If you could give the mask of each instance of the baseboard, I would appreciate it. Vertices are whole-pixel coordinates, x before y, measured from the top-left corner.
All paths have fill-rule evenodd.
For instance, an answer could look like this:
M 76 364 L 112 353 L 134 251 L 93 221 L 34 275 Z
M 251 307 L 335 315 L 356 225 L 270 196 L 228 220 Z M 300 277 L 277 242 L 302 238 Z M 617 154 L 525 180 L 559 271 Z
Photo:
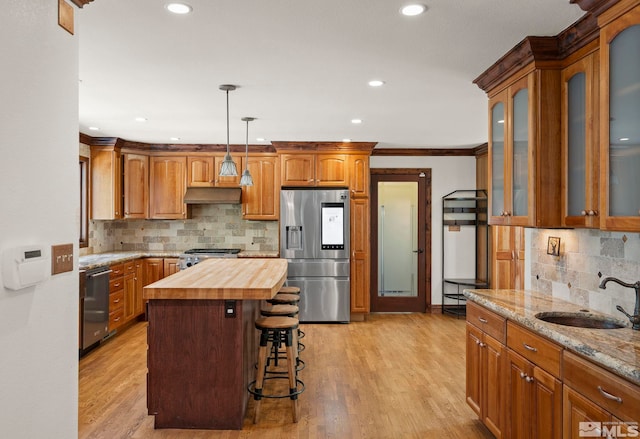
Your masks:
M 430 309 L 430 313 L 433 314 L 442 314 L 442 305 L 431 305 Z

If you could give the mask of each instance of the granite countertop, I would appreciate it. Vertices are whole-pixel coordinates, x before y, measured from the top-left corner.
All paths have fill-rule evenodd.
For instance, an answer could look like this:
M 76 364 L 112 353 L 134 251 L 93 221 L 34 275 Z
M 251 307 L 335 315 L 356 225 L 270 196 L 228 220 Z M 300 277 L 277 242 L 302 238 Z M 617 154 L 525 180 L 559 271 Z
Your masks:
M 91 269 L 100 266 L 114 264 L 128 261 L 140 258 L 152 257 L 161 258 L 177 258 L 184 251 L 116 251 L 112 252 L 98 253 L 79 257 L 79 269 Z M 279 251 L 242 250 L 238 255 L 239 258 L 279 258 Z
M 551 311 L 560 312 L 582 312 L 587 308 L 554 297 L 533 291 L 513 290 L 499 290 L 487 289 L 483 290 L 465 289 L 464 294 L 468 299 L 493 311 L 500 315 L 548 338 L 569 350 L 588 358 L 593 362 L 640 386 L 640 331 L 632 330 L 627 318 L 612 317 L 628 327 L 617 329 L 592 329 L 566 326 L 545 322 L 534 317 L 537 313 Z M 613 317 L 602 313 L 587 310 L 590 314 Z

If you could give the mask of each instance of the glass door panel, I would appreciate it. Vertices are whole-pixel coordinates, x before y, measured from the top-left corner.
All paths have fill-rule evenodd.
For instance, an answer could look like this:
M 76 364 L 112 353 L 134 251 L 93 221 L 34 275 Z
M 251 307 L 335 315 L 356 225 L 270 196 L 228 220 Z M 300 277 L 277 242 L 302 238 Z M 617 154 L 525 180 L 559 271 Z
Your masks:
M 567 184 L 568 188 L 567 211 L 568 216 L 581 216 L 583 211 L 586 207 L 586 95 L 586 76 L 584 72 L 580 72 L 571 77 L 567 83 L 567 95 L 568 103 L 567 107 L 568 165 L 568 177 Z
M 610 45 L 610 102 L 609 177 L 609 216 L 638 216 L 640 207 L 640 138 L 640 25 L 635 25 L 623 31 L 613 39 Z
M 410 297 L 417 296 L 417 263 L 418 235 L 417 224 L 418 184 L 414 182 L 378 182 L 378 297 Z
M 512 196 L 513 216 L 528 216 L 528 193 L 529 143 L 528 145 L 529 133 L 528 98 L 528 91 L 526 88 L 518 91 L 513 98 L 513 154 L 512 171 L 513 179 Z
M 492 200 L 491 215 L 496 217 L 501 216 L 505 206 L 504 201 L 504 197 L 505 193 L 504 184 L 505 139 L 505 117 L 504 104 L 499 102 L 492 108 L 491 119 L 491 138 L 492 152 L 491 156 L 492 164 L 492 177 L 491 192 Z

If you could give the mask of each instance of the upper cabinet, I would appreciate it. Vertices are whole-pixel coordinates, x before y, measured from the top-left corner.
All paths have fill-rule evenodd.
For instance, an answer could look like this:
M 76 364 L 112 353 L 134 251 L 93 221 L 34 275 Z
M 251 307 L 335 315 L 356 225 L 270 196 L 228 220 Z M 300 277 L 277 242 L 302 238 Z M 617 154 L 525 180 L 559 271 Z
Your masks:
M 600 38 L 601 93 L 600 100 L 600 156 L 601 160 L 600 191 L 601 229 L 640 232 L 640 54 L 640 6 L 635 2 L 627 2 L 623 1 L 601 15 L 597 21 L 601 27 Z
M 599 204 L 599 150 L 597 142 L 598 138 L 598 112 L 599 74 L 597 44 L 590 49 L 588 54 L 576 60 L 562 70 L 562 112 L 562 189 L 563 225 L 569 227 L 583 227 L 596 228 L 600 227 Z
M 144 219 L 148 217 L 149 207 L 148 197 L 149 185 L 149 157 L 145 155 L 127 153 L 123 155 L 124 179 L 124 218 L 131 219 Z
M 348 174 L 348 156 L 345 154 L 330 154 L 281 154 L 281 176 L 282 186 L 330 186 L 345 187 L 349 185 Z
M 215 161 L 213 156 L 189 156 L 187 159 L 187 179 L 189 187 L 214 187 Z
M 559 92 L 559 74 L 557 70 L 536 68 L 533 64 L 489 92 L 489 183 L 489 199 L 490 225 L 511 225 L 535 227 L 554 227 L 560 225 L 559 205 L 560 201 Z
M 369 171 L 369 155 L 350 155 L 349 176 L 349 189 L 350 187 L 352 197 L 360 198 L 361 197 L 369 197 L 369 191 L 370 182 Z
M 183 199 L 186 188 L 187 166 L 187 159 L 183 156 L 152 156 L 150 159 L 150 189 L 149 218 L 154 219 L 182 219 L 187 218 L 188 214 L 187 206 L 183 203 Z
M 121 219 L 123 216 L 123 210 L 122 181 L 123 177 L 122 168 L 122 158 L 120 150 L 111 146 L 105 147 L 91 147 L 91 160 L 90 164 L 91 172 L 91 219 L 102 220 L 108 220 Z
M 280 159 L 275 155 L 270 155 L 266 156 L 249 156 L 247 166 L 253 180 L 253 186 L 242 186 L 243 219 L 251 220 L 277 220 L 279 217 L 279 197 L 280 187 L 279 183 L 280 171 Z

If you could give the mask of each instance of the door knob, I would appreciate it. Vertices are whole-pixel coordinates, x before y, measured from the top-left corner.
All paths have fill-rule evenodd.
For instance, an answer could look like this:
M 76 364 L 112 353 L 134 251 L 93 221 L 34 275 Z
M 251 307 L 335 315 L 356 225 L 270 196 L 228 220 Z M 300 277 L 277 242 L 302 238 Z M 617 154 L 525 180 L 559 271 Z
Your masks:
M 424 249 L 417 249 L 419 250 L 414 250 L 413 253 L 423 253 L 424 251 Z

